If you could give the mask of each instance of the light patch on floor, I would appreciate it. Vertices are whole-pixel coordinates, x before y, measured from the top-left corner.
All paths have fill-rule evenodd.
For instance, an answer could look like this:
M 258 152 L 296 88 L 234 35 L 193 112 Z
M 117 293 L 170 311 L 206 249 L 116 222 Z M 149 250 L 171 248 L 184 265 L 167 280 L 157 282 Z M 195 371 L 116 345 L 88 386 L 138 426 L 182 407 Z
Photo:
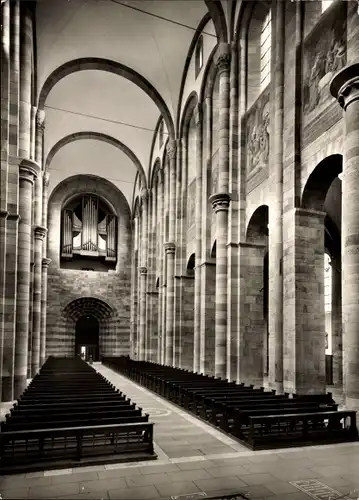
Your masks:
M 345 495 L 344 496 L 339 492 L 317 480 L 313 479 L 305 480 L 292 481 L 289 483 L 297 488 L 302 491 L 315 500 L 336 500 L 340 498 L 344 500 L 349 499 L 349 496 Z

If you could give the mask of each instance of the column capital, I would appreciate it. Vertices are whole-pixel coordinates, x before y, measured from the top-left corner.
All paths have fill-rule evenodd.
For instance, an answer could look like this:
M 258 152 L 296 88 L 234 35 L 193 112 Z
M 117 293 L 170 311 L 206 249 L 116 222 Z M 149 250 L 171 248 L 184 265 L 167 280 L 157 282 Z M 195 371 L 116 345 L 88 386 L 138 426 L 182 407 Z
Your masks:
M 19 167 L 19 176 L 20 180 L 24 180 L 32 183 L 33 184 L 35 180 L 41 171 L 40 167 L 37 163 L 32 160 L 28 159 L 23 159 L 20 164 Z
M 43 185 L 46 187 L 48 187 L 49 183 L 50 176 L 49 172 L 45 170 L 43 173 Z
M 47 269 L 52 261 L 51 259 L 47 258 L 43 258 L 42 261 L 42 267 Z
M 174 242 L 165 242 L 164 245 L 164 247 L 166 254 L 174 254 L 175 252 L 176 246 Z
M 139 273 L 141 275 L 147 275 L 147 267 L 143 266 L 139 266 L 141 267 L 138 267 Z
M 209 197 L 209 200 L 212 205 L 212 207 L 215 212 L 216 213 L 220 211 L 228 211 L 230 202 L 230 195 L 227 193 L 215 193 Z
M 41 109 L 38 109 L 36 115 L 36 125 L 39 131 L 44 132 L 45 126 L 45 111 Z
M 220 72 L 229 71 L 230 67 L 231 54 L 230 49 L 230 45 L 226 43 L 220 43 L 218 47 L 215 64 L 216 64 L 217 71 Z
M 347 109 L 348 105 L 357 100 L 359 100 L 359 63 L 353 63 L 355 64 L 348 65 L 341 69 L 332 79 L 330 83 L 330 91 L 333 96 L 337 99 L 341 107 L 345 110 Z
M 172 160 L 176 158 L 177 143 L 176 140 L 170 140 L 167 144 L 166 149 L 169 160 Z
M 36 226 L 32 229 L 34 229 L 34 235 L 35 239 L 42 240 L 45 238 L 47 232 L 47 228 L 46 228 L 42 226 Z

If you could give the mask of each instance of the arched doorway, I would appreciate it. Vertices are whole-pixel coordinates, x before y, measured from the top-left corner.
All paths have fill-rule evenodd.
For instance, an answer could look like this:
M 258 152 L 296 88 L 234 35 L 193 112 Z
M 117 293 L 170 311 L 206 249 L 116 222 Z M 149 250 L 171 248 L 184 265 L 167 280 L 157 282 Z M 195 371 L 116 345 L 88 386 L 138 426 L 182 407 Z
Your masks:
M 99 322 L 94 316 L 90 315 L 80 316 L 76 323 L 75 338 L 75 354 L 81 356 L 84 360 L 89 361 L 89 360 L 98 361 L 99 359 Z

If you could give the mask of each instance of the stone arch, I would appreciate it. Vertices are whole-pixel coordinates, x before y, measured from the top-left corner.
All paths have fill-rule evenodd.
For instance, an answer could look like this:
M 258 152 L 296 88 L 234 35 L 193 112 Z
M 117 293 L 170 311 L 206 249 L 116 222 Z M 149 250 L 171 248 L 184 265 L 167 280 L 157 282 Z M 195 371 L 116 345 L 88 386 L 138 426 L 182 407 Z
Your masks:
M 113 137 L 103 133 L 91 131 L 84 131 L 67 135 L 60 140 L 52 147 L 47 156 L 45 164 L 45 169 L 48 169 L 51 162 L 59 150 L 68 144 L 80 140 L 84 140 L 88 139 L 101 141 L 110 144 L 118 149 L 128 156 L 135 166 L 141 178 L 141 180 L 145 186 L 147 185 L 145 173 L 142 165 L 140 161 L 130 148 L 127 147 L 124 143 Z
M 203 102 L 206 97 L 212 96 L 214 83 L 216 77 L 217 71 L 216 65 L 214 61 L 215 59 L 215 55 L 218 49 L 218 45 L 213 48 L 211 53 L 208 59 L 207 64 L 205 68 L 200 91 L 199 96 L 199 102 Z
M 178 101 L 177 112 L 177 121 L 176 126 L 178 132 L 180 129 L 180 115 L 182 100 L 184 89 L 188 74 L 189 67 L 192 59 L 192 57 L 198 41 L 207 23 L 212 19 L 210 14 L 211 13 L 207 12 L 200 22 L 189 47 L 182 76 L 181 84 Z
M 195 253 L 192 253 L 188 259 L 187 262 L 186 269 L 187 275 L 194 276 L 195 260 Z
M 74 355 L 75 353 L 75 332 L 76 324 L 80 318 L 88 316 L 94 317 L 97 321 L 99 325 L 99 356 L 111 354 L 113 346 L 112 347 L 112 342 L 116 335 L 116 310 L 104 301 L 94 297 L 80 297 L 69 302 L 63 309 L 61 315 L 66 324 L 66 327 L 69 328 L 68 332 Z
M 161 161 L 159 157 L 157 157 L 154 163 L 149 182 L 149 188 L 152 189 L 154 188 L 156 180 L 156 178 L 158 174 L 161 169 Z
M 213 243 L 212 248 L 211 246 L 210 258 L 215 260 L 216 258 L 216 239 Z
M 148 95 L 158 107 L 165 121 L 169 135 L 174 141 L 175 137 L 175 131 L 173 121 L 169 110 L 163 98 L 152 84 L 136 71 L 116 61 L 100 58 L 93 58 L 89 57 L 76 59 L 69 61 L 60 66 L 51 73 L 46 80 L 40 92 L 38 102 L 38 109 L 43 110 L 45 106 L 46 100 L 52 88 L 63 78 L 73 73 L 80 71 L 92 70 L 107 71 L 122 77 L 130 81 L 136 85 Z
M 211 16 L 215 29 L 218 41 L 227 43 L 228 39 L 228 36 L 226 19 L 221 2 L 213 0 L 205 0 L 205 3 Z
M 188 97 L 184 107 L 181 121 L 179 131 L 179 138 L 181 139 L 187 137 L 188 131 L 189 126 L 192 115 L 195 108 L 198 103 L 198 96 L 197 92 L 193 91 Z
M 334 180 L 343 170 L 343 157 L 339 154 L 332 154 L 321 161 L 314 169 L 310 175 L 304 187 L 301 202 L 301 207 L 307 209 L 311 209 L 319 211 L 323 210 L 325 199 L 331 185 Z
M 267 241 L 268 232 L 269 210 L 267 205 L 260 205 L 252 214 L 248 223 L 246 231 L 246 242 L 251 243 L 265 245 Z
M 67 178 L 58 184 L 52 192 L 48 202 L 48 255 L 52 260 L 52 266 L 60 268 L 60 256 L 59 239 L 61 223 L 61 211 L 63 206 L 71 197 L 82 193 L 95 194 L 99 196 L 108 202 L 112 206 L 117 217 L 118 224 L 117 229 L 117 244 L 118 252 L 116 269 L 123 265 L 129 258 L 130 241 L 131 237 L 130 214 L 130 208 L 126 199 L 122 192 L 113 184 L 109 181 L 99 176 L 78 174 Z

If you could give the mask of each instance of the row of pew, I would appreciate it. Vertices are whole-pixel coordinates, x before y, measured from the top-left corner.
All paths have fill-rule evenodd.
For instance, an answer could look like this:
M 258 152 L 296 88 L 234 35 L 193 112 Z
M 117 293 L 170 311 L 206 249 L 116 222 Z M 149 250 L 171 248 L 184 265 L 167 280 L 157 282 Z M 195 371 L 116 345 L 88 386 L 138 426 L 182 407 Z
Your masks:
M 355 411 L 340 411 L 331 394 L 320 394 L 300 395 L 278 394 L 273 390 L 266 390 L 262 387 L 256 388 L 210 376 L 149 362 L 132 360 L 128 357 L 103 358 L 104 364 L 190 412 L 223 431 L 235 437 L 252 450 L 352 441 L 358 440 Z
M 50 357 L 46 362 L 6 417 L 0 428 L 0 471 L 7 473 L 54 468 L 69 467 L 115 461 L 149 460 L 156 457 L 153 445 L 153 423 L 149 423 L 149 415 L 143 413 L 134 403 L 79 357 L 73 358 L 60 358 Z

